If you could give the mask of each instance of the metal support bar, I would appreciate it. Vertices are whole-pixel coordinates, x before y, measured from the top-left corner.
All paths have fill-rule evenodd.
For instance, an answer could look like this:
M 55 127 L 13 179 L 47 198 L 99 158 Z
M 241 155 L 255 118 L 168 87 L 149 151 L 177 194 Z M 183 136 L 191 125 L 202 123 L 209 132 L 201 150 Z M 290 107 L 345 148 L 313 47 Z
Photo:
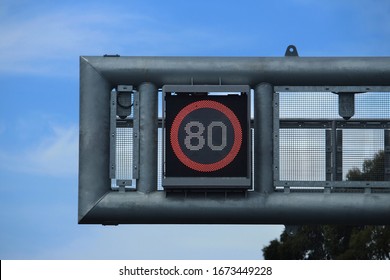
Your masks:
M 113 87 L 107 80 L 103 79 L 100 73 L 83 58 L 80 58 L 80 74 L 83 78 L 80 81 L 80 119 L 79 152 L 79 221 L 96 205 L 107 192 L 111 191 L 110 179 L 108 170 L 110 160 L 109 156 L 110 138 L 110 94 Z
M 277 133 L 273 136 L 273 178 L 274 182 L 276 182 L 280 180 L 280 139 L 279 133 L 280 127 L 280 114 L 279 107 L 280 109 L 279 102 L 279 92 L 274 91 L 273 98 L 273 133 Z M 275 185 L 274 183 L 274 187 L 275 189 Z M 253 124 L 252 127 L 254 127 Z
M 116 178 L 116 119 L 117 103 L 116 105 L 117 99 L 117 92 L 113 89 L 110 96 L 110 163 L 109 170 L 111 180 Z
M 138 89 L 139 94 L 140 116 L 140 137 L 139 154 L 140 158 L 139 175 L 139 179 L 137 183 L 137 190 L 144 193 L 152 192 L 157 190 L 157 161 L 158 125 L 158 89 L 153 83 L 142 83 Z
M 332 129 L 331 133 L 332 137 L 331 143 L 332 151 L 332 181 L 336 181 L 337 167 L 337 135 L 336 133 L 337 129 L 336 125 L 336 121 L 332 121 Z
M 234 198 L 216 197 L 209 199 L 205 197 L 184 198 L 166 197 L 165 192 L 160 191 L 147 194 L 136 192 L 128 192 L 124 193 L 112 192 L 106 195 L 92 211 L 87 215 L 85 223 L 121 224 L 233 224 L 360 224 L 388 224 L 390 217 L 390 194 L 338 193 L 325 194 L 321 193 L 274 193 L 267 195 L 256 192 L 248 192 L 246 197 L 241 199 Z
M 388 181 L 335 181 L 331 182 L 325 181 L 286 181 L 282 180 L 280 181 L 276 181 L 275 184 L 276 187 L 281 187 L 285 188 L 287 187 L 292 188 L 297 187 L 302 189 L 295 189 L 295 191 L 302 191 L 300 192 L 310 191 L 316 189 L 322 191 L 323 188 L 331 188 L 334 190 L 345 188 L 350 188 L 359 189 L 368 187 L 374 189 L 390 190 L 390 185 Z
M 264 81 L 276 86 L 316 86 L 320 85 L 341 86 L 390 86 L 390 57 L 277 57 L 110 57 L 88 56 L 82 58 L 88 60 L 103 77 L 115 84 L 140 84 L 146 80 L 154 84 L 159 88 L 166 84 L 201 84 L 219 85 L 221 80 L 224 85 L 238 85 L 242 84 L 249 85 L 253 88 Z
M 254 147 L 254 190 L 258 192 L 267 193 L 272 193 L 274 188 L 273 183 L 273 137 L 278 137 L 273 135 L 273 95 L 274 93 L 272 84 L 262 83 L 255 88 L 254 99 L 254 117 L 255 121 L 254 126 L 254 142 L 255 140 Z
M 384 180 L 386 181 L 390 181 L 390 130 L 384 130 L 384 172 L 385 172 L 384 176 Z
M 278 128 L 296 128 L 302 129 L 306 128 L 313 129 L 332 129 L 332 122 L 335 121 L 336 123 L 336 128 L 347 129 L 390 129 L 390 119 L 356 119 L 347 121 L 343 120 L 323 119 L 280 119 L 280 127 L 278 122 Z M 117 120 L 117 127 L 133 127 L 133 119 L 127 119 L 125 120 Z M 274 94 L 274 110 L 277 110 L 277 99 L 278 94 L 276 91 Z M 161 128 L 162 126 L 162 118 L 158 118 L 158 127 Z M 254 126 L 254 121 L 252 118 L 250 127 L 253 128 Z M 274 128 L 275 126 L 275 120 L 274 122 Z
M 342 181 L 342 130 L 338 130 L 337 128 L 336 121 L 332 121 L 331 142 L 331 147 L 332 169 L 332 181 Z
M 132 169 L 133 167 L 132 178 L 134 179 L 138 179 L 139 177 L 139 170 L 140 158 L 139 154 L 140 138 L 140 118 L 139 93 L 138 91 L 134 91 L 133 108 L 133 114 L 132 125 L 131 125 L 133 129 L 133 164 Z
M 355 119 L 347 121 L 343 120 L 321 119 L 280 119 L 280 128 L 298 128 L 321 129 L 332 128 L 332 122 L 336 122 L 335 123 L 336 128 L 347 129 L 390 129 L 390 119 Z
M 336 130 L 336 181 L 342 181 L 343 173 L 343 130 Z
M 326 146 L 325 147 L 326 159 L 325 157 L 326 163 L 326 181 L 332 181 L 332 132 L 333 134 L 332 130 L 326 129 L 325 132 L 326 135 L 324 136 L 326 137 L 325 142 Z

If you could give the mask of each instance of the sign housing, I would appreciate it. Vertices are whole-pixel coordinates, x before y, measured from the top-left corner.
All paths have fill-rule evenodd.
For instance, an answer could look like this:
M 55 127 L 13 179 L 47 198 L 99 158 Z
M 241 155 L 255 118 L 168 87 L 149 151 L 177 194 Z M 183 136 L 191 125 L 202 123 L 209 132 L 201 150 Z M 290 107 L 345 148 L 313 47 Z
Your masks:
M 162 184 L 165 189 L 247 189 L 251 187 L 251 168 L 250 105 L 250 86 L 232 85 L 164 85 L 163 90 L 164 99 L 163 146 L 163 177 Z

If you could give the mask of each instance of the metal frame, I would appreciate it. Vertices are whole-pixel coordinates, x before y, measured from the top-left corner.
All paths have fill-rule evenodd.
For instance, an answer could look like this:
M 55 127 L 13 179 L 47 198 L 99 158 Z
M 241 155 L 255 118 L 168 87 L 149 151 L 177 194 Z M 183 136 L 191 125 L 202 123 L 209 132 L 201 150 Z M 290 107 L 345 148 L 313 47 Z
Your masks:
M 131 85 L 118 85 L 115 89 L 111 91 L 110 102 L 110 161 L 109 168 L 110 178 L 112 182 L 111 185 L 112 189 L 115 190 L 125 191 L 125 189 L 130 187 L 135 188 L 133 181 L 133 179 L 138 179 L 137 165 L 139 164 L 138 156 L 139 144 L 138 138 L 139 128 L 139 121 L 138 98 L 138 94 Z M 134 95 L 133 102 L 134 111 L 131 128 L 133 129 L 133 152 L 133 162 L 132 179 L 116 178 L 116 172 L 117 167 L 116 164 L 116 154 L 117 146 L 116 148 L 117 136 L 117 118 L 118 106 L 117 102 L 118 94 L 123 92 L 127 92 Z M 129 124 L 124 127 L 130 127 Z
M 302 188 L 323 188 L 326 192 L 338 188 L 379 188 L 390 189 L 390 182 L 386 181 L 342 181 L 342 140 L 343 134 L 341 129 L 352 129 L 356 128 L 363 129 L 384 129 L 385 137 L 385 151 L 386 149 L 386 136 L 390 132 L 390 119 L 355 119 L 351 120 L 337 119 L 279 119 L 279 92 L 328 92 L 332 93 L 339 92 L 346 95 L 351 93 L 374 92 L 390 92 L 390 87 L 370 86 L 350 86 L 346 87 L 340 86 L 335 87 L 325 86 L 295 86 L 291 87 L 281 86 L 274 88 L 274 109 L 273 113 L 274 125 L 274 160 L 274 188 L 284 187 L 286 192 L 290 192 L 289 187 Z M 326 145 L 325 151 L 326 163 L 326 181 L 302 181 L 280 180 L 279 175 L 279 128 L 320 129 L 325 129 Z M 386 171 L 387 164 L 385 162 L 385 179 L 387 178 Z
M 139 161 L 140 163 L 139 154 L 139 149 L 140 143 L 139 134 L 140 126 L 139 122 L 140 118 L 139 101 L 139 93 L 138 91 L 134 91 L 133 108 L 133 121 L 132 125 L 133 129 L 133 171 L 132 173 L 135 180 L 139 178 Z
M 250 108 L 251 92 L 249 86 L 241 85 L 167 85 L 162 86 L 163 98 L 163 112 L 162 129 L 163 133 L 162 152 L 162 171 L 163 169 L 162 183 L 163 187 L 171 189 L 187 189 L 192 188 L 207 189 L 212 188 L 223 189 L 240 188 L 247 189 L 251 188 L 252 183 L 251 172 L 252 168 L 251 163 L 251 153 L 250 153 L 252 144 L 250 134 Z M 247 95 L 247 130 L 248 134 L 247 149 L 248 154 L 247 157 L 247 177 L 199 177 L 195 178 L 187 177 L 165 177 L 165 170 L 166 165 L 165 152 L 166 146 L 165 139 L 166 135 L 165 126 L 165 116 L 166 110 L 165 97 L 167 92 L 178 92 L 182 93 L 189 92 L 219 92 L 223 93 L 236 92 L 245 92 Z
M 169 196 L 163 191 L 156 191 L 156 167 L 157 147 L 155 142 L 157 133 L 157 89 L 166 84 L 179 85 L 249 85 L 256 92 L 254 108 L 273 107 L 272 96 L 268 95 L 271 90 L 278 91 L 278 87 L 291 88 L 295 86 L 318 86 L 329 87 L 329 91 L 340 92 L 333 88 L 362 86 L 378 91 L 375 87 L 390 86 L 390 57 L 349 58 L 255 57 L 80 57 L 80 118 L 79 173 L 79 212 L 78 220 L 80 224 L 171 223 L 195 224 L 319 224 L 323 223 L 340 224 L 390 224 L 390 193 L 328 193 L 276 192 L 270 191 L 269 177 L 273 178 L 272 172 L 256 179 L 255 184 L 263 181 L 266 185 L 255 185 L 254 190 L 239 198 L 222 196 Z M 111 190 L 108 168 L 110 160 L 110 93 L 117 85 L 132 85 L 139 91 L 140 101 L 140 170 L 137 191 L 120 192 Z M 263 129 L 265 134 L 272 136 L 259 144 L 259 134 L 255 135 L 256 144 L 254 154 L 262 156 L 262 161 L 273 165 L 273 156 L 271 150 L 276 147 L 261 148 L 263 144 L 273 140 L 273 120 L 260 118 L 263 113 L 255 112 L 255 129 Z M 266 94 L 267 98 L 262 98 L 261 94 Z M 271 120 L 271 130 L 268 124 Z M 262 165 L 265 170 L 268 166 Z

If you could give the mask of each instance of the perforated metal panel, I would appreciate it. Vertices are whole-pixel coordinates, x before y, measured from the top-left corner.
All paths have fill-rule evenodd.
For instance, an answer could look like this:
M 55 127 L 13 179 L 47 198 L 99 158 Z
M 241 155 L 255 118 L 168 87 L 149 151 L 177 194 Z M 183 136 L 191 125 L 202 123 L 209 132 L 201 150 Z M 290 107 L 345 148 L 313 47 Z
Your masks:
M 279 134 L 280 138 L 280 166 L 279 171 L 280 180 L 305 181 L 325 181 L 326 175 L 325 130 L 323 129 L 281 129 Z
M 275 157 L 275 179 L 277 187 L 344 187 L 389 187 L 390 183 L 382 182 L 389 180 L 389 155 L 388 138 L 390 134 L 390 92 L 369 92 L 363 93 L 356 91 L 354 102 L 354 114 L 351 118 L 346 120 L 339 115 L 339 95 L 344 94 L 341 90 L 339 94 L 328 91 L 322 92 L 277 92 L 275 104 L 279 105 L 275 111 L 275 118 L 280 117 L 275 129 L 277 134 Z M 351 183 L 350 181 L 370 181 L 370 183 L 356 182 Z
M 133 129 L 129 127 L 117 127 L 116 130 L 116 167 L 115 178 L 118 180 L 131 180 L 133 177 L 132 173 L 133 165 Z
M 132 183 L 134 189 L 136 185 L 136 177 L 134 173 L 135 157 L 134 143 L 134 139 L 137 139 L 134 134 L 134 117 L 138 110 L 134 107 L 130 114 L 126 119 L 122 119 L 112 114 L 113 119 L 116 127 L 115 141 L 115 145 L 111 144 L 114 151 L 111 151 L 115 159 L 115 171 L 111 177 L 115 182 L 113 186 L 113 190 L 117 188 L 116 184 L 123 185 L 123 183 L 128 184 Z M 158 155 L 157 153 L 158 168 L 157 181 L 159 190 L 162 190 L 162 135 L 161 120 L 160 118 L 158 133 Z M 161 102 L 161 92 L 159 92 L 160 100 Z M 132 97 L 132 101 L 134 104 L 134 97 Z M 115 95 L 115 92 L 111 93 Z M 161 111 L 160 113 L 159 112 L 161 118 Z
M 116 189 L 120 186 L 127 187 L 135 187 L 133 183 L 134 176 L 133 172 L 134 168 L 134 136 L 133 132 L 134 120 L 134 101 L 133 86 L 118 86 L 118 89 L 114 89 L 111 93 L 110 103 L 111 107 L 110 114 L 110 132 L 111 136 L 110 141 L 110 174 L 112 189 Z

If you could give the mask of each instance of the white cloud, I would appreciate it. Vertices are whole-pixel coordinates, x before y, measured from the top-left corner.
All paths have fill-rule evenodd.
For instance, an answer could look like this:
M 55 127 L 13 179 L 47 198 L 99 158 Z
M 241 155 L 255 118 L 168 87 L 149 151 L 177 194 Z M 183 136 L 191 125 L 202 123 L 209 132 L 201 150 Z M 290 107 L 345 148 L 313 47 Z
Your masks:
M 53 69 L 58 70 L 59 65 L 53 65 L 56 63 L 62 63 L 62 69 L 65 63 L 78 62 L 77 58 L 85 52 L 91 52 L 95 54 L 102 54 L 116 45 L 115 40 L 120 40 L 117 33 L 109 32 L 125 23 L 128 24 L 134 21 L 141 20 L 145 20 L 145 18 L 135 16 L 121 15 L 117 13 L 111 13 L 108 9 L 94 10 L 87 10 L 76 7 L 70 7 L 55 11 L 47 11 L 40 14 L 26 17 L 20 16 L 15 16 L 11 18 L 0 20 L 0 33 L 2 38 L 0 41 L 0 72 L 12 72 L 42 74 L 49 74 Z
M 9 152 L 10 151 L 0 151 L 0 168 L 25 173 L 53 176 L 73 176 L 77 174 L 78 158 L 78 130 L 77 126 L 62 127 L 60 126 L 50 126 L 50 134 L 38 140 L 38 144 L 29 147 L 25 150 Z
M 81 4 L 49 10 L 46 9 L 30 15 L 17 15 L 0 18 L 0 73 L 24 73 L 44 75 L 76 76 L 77 72 L 78 56 L 83 55 L 98 55 L 111 54 L 132 55 L 201 55 L 206 49 L 209 54 L 217 50 L 225 49 L 227 45 L 236 45 L 240 50 L 243 38 L 232 37 L 213 29 L 201 30 L 196 26 L 181 26 L 150 16 L 137 13 L 136 8 L 129 12 L 123 13 L 123 9 L 132 6 L 108 6 L 100 5 L 90 9 Z

